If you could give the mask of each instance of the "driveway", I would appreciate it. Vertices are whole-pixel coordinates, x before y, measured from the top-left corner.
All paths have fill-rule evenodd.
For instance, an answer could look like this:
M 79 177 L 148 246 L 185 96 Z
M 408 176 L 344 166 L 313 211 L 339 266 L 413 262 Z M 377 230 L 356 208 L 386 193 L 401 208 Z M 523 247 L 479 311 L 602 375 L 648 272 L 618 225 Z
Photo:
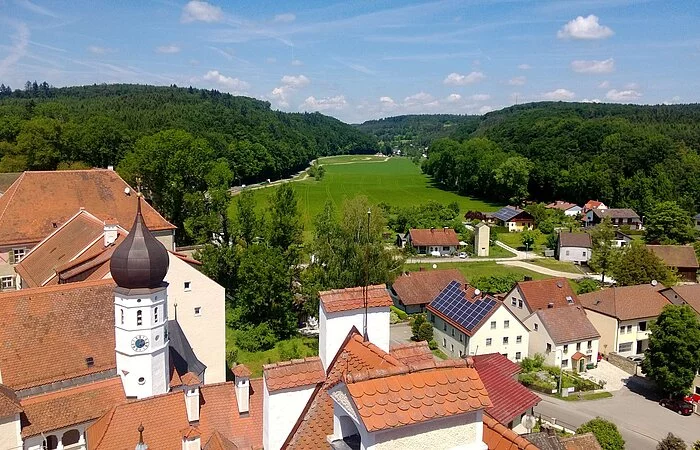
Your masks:
M 390 325 L 390 345 L 399 344 L 403 344 L 411 341 L 412 331 L 410 326 L 408 322 L 402 322 Z
M 601 360 L 596 368 L 590 369 L 580 375 L 584 378 L 589 379 L 595 382 L 604 381 L 605 383 L 604 390 L 609 391 L 618 391 L 622 389 L 631 375 L 605 360 Z

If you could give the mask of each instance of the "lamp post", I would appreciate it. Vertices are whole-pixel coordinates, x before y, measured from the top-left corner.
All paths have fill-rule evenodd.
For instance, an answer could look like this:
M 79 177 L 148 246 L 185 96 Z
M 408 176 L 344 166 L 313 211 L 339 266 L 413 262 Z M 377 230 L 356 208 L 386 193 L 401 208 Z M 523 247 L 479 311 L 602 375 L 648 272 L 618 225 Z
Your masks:
M 562 386 L 562 376 L 563 368 L 562 370 L 563 354 L 563 350 L 561 349 L 557 349 L 557 351 L 561 353 L 560 354 L 559 369 L 560 369 L 559 378 L 558 389 L 560 397 L 561 396 L 563 391 Z

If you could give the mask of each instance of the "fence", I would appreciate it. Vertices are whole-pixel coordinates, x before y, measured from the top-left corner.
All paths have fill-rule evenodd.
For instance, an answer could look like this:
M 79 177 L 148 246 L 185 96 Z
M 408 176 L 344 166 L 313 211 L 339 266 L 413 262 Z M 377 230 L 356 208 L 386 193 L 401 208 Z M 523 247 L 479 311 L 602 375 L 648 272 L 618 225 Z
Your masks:
M 625 357 L 613 352 L 607 353 L 607 361 L 624 371 L 632 375 L 637 375 L 637 363 L 628 359 Z

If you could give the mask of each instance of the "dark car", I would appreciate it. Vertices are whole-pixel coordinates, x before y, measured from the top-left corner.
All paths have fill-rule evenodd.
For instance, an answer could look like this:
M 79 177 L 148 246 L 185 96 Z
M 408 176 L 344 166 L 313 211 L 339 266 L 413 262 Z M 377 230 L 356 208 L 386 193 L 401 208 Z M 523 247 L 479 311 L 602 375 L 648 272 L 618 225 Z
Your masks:
M 660 405 L 669 409 L 682 415 L 688 416 L 693 413 L 693 405 L 690 403 L 682 399 L 663 399 L 660 401 Z

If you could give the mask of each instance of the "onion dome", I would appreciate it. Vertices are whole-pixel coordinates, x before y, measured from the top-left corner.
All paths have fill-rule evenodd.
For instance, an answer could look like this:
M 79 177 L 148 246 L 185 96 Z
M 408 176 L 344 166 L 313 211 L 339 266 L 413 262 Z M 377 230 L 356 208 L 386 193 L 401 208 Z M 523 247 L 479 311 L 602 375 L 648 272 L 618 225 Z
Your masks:
M 136 218 L 127 238 L 115 249 L 110 261 L 110 271 L 113 279 L 119 287 L 130 289 L 157 288 L 161 286 L 169 265 L 169 258 L 166 248 L 153 235 L 145 225 L 141 211 L 141 198 L 139 195 Z

